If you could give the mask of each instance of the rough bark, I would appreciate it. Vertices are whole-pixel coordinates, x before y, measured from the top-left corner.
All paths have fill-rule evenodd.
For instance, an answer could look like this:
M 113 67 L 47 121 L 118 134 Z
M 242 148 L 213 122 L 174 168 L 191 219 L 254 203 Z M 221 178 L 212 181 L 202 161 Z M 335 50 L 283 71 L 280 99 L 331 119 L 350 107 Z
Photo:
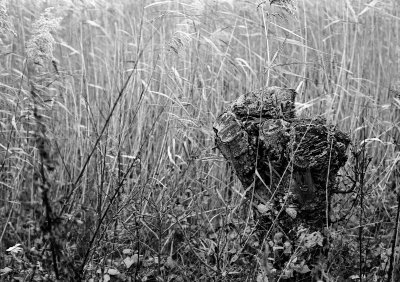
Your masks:
M 238 177 L 247 191 L 247 198 L 252 205 L 254 217 L 258 223 L 257 227 L 260 238 L 264 243 L 265 266 L 261 269 L 271 282 L 280 276 L 288 281 L 296 281 L 300 279 L 310 279 L 313 268 L 323 253 L 325 239 L 323 230 L 327 219 L 327 201 L 333 188 L 338 170 L 347 161 L 346 150 L 350 142 L 349 137 L 331 125 L 327 125 L 323 118 L 298 119 L 295 115 L 295 91 L 291 89 L 272 87 L 242 95 L 227 108 L 217 119 L 214 125 L 217 146 L 227 160 L 231 162 Z

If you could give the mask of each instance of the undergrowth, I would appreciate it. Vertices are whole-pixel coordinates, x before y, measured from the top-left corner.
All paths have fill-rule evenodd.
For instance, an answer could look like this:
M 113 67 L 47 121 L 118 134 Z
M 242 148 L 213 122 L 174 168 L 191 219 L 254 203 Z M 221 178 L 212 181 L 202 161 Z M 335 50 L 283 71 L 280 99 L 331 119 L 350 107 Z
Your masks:
M 273 85 L 296 88 L 299 93 L 296 106 L 300 116 L 323 116 L 351 136 L 352 144 L 347 165 L 340 173 L 336 194 L 331 200 L 331 217 L 326 231 L 330 234 L 328 258 L 317 267 L 323 281 L 399 281 L 400 273 L 398 238 L 399 201 L 399 117 L 400 107 L 398 47 L 400 43 L 400 7 L 396 0 L 358 1 L 257 1 L 223 0 L 136 1 L 70 0 L 55 1 L 1 0 L 0 5 L 1 57 L 0 102 L 0 281 L 266 281 L 262 274 L 267 264 L 264 246 L 258 240 L 250 207 L 246 205 L 245 192 L 230 166 L 215 148 L 212 123 L 228 103 L 247 91 Z

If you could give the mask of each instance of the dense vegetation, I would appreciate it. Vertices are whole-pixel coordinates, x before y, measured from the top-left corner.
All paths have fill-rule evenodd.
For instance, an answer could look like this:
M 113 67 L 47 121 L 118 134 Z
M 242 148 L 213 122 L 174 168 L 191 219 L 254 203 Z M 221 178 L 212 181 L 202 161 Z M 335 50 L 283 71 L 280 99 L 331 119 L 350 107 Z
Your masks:
M 132 1 L 80 0 L 0 0 L 1 57 L 0 94 L 0 281 L 266 281 L 266 249 L 253 231 L 256 226 L 243 188 L 229 164 L 215 147 L 212 124 L 229 102 L 246 92 L 272 85 L 298 89 L 297 113 L 304 117 L 321 115 L 351 136 L 352 145 L 348 153 L 348 161 L 338 180 L 338 193 L 331 201 L 332 222 L 325 228 L 331 240 L 325 244 L 329 256 L 316 267 L 320 281 L 387 281 L 400 277 L 398 237 L 399 197 L 400 43 L 400 3 L 396 0 L 304 0 L 295 2 L 288 0 L 263 1 L 221 0 Z

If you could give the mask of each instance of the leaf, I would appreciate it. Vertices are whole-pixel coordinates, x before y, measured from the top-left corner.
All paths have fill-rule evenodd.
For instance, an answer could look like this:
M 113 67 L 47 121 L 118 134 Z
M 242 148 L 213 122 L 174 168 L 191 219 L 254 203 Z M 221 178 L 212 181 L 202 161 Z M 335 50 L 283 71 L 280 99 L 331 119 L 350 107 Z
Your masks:
M 173 156 L 173 154 L 170 149 L 170 146 L 168 146 L 167 151 L 169 159 L 172 164 L 176 166 L 176 164 L 174 160 L 175 156 Z
M 307 265 L 303 265 L 301 268 L 297 269 L 294 270 L 297 272 L 303 274 L 307 273 L 311 271 Z
M 285 248 L 282 246 L 274 246 L 273 249 L 274 252 L 278 250 L 282 250 Z
M 265 214 L 269 211 L 271 210 L 271 206 L 269 205 L 259 204 L 258 206 L 257 204 L 257 209 L 261 214 Z
M 289 207 L 285 209 L 286 213 L 293 219 L 295 219 L 297 217 L 297 213 L 296 209 L 292 207 Z
M 4 267 L 6 268 L 0 269 L 0 273 L 2 273 L 6 274 L 12 271 L 12 269 L 8 267 Z
M 282 232 L 279 232 L 275 233 L 275 234 L 273 239 L 275 244 L 278 244 L 282 242 L 282 237 L 283 239 L 284 235 Z
M 70 56 L 76 54 L 80 54 L 80 52 L 75 49 L 64 42 L 63 41 L 59 41 L 61 42 L 58 42 L 58 44 L 64 47 L 65 47 L 71 51 L 72 52 L 68 55 Z
M 123 254 L 128 255 L 132 254 L 133 251 L 130 249 L 125 249 L 121 252 L 123 252 Z
M 300 236 L 302 242 L 303 242 L 305 247 L 309 249 L 310 249 L 316 246 L 316 245 L 323 246 L 323 237 L 320 232 L 317 231 L 310 234 L 302 234 L 301 238 Z
M 285 269 L 282 274 L 282 278 L 287 279 L 292 278 L 293 276 L 293 269 Z
M 173 260 L 172 256 L 168 256 L 167 260 L 164 265 L 170 269 L 172 269 L 176 268 L 177 264 L 178 263 L 174 260 Z
M 257 280 L 255 281 L 260 282 L 269 282 L 268 278 L 267 276 L 262 274 L 263 273 L 259 273 L 257 276 Z
M 110 275 L 106 274 L 103 276 L 103 282 L 107 282 L 111 280 Z
M 239 257 L 236 253 L 231 259 L 230 263 L 232 264 L 233 263 L 238 260 Z
M 136 264 L 138 261 L 138 254 L 134 254 L 133 256 L 129 257 L 129 256 L 123 260 L 124 263 L 128 269 L 134 264 Z
M 161 1 L 153 3 L 152 3 L 144 7 L 144 9 L 147 9 L 153 6 L 163 5 L 166 4 L 173 3 L 173 1 Z
M 292 250 L 292 246 L 290 242 L 289 241 L 285 241 L 284 246 L 284 254 L 289 254 L 287 255 L 291 254 Z
M 94 27 L 101 28 L 102 28 L 101 25 L 100 25 L 94 21 L 88 20 L 86 20 L 86 23 Z
M 108 269 L 108 274 L 110 275 L 114 275 L 112 276 L 117 275 L 121 273 L 116 269 Z
M 91 26 L 99 29 L 105 34 L 107 34 L 106 30 L 99 24 L 94 21 L 88 20 L 84 21 L 87 22 L 85 23 Z
M 13 116 L 11 122 L 11 123 L 13 126 L 16 132 L 18 132 L 18 130 L 16 122 L 15 116 Z
M 384 143 L 381 139 L 377 138 L 366 138 L 368 139 L 364 139 L 361 143 L 360 141 L 360 145 L 361 147 L 364 143 L 368 144 L 375 141 L 380 143 L 384 145 L 387 143 L 385 141 Z
M 24 250 L 20 247 L 21 245 L 22 244 L 17 244 L 15 245 L 14 246 L 7 249 L 6 252 L 10 252 L 16 254 Z

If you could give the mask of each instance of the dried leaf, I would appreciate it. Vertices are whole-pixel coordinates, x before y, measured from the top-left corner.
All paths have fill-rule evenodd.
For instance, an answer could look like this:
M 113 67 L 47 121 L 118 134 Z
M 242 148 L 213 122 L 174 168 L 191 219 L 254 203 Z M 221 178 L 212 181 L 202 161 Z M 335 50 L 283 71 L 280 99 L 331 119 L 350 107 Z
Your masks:
M 117 275 L 121 273 L 116 269 L 108 269 L 108 274 L 111 275 Z
M 103 276 L 103 282 L 107 282 L 111 280 L 110 275 L 106 274 Z
M 230 263 L 233 263 L 238 260 L 239 257 L 236 253 L 231 259 Z
M 292 207 L 289 207 L 285 209 L 286 213 L 293 219 L 295 219 L 297 217 L 297 213 L 296 209 Z
M 309 267 L 307 265 L 303 265 L 300 269 L 296 269 L 296 271 L 302 274 L 303 274 L 307 273 L 311 271 Z
M 270 209 L 270 207 L 266 205 L 262 204 L 258 204 L 260 205 L 257 205 L 257 210 L 262 214 L 266 214 Z
M 303 239 L 304 245 L 305 247 L 309 249 L 314 247 L 317 245 L 322 246 L 323 244 L 323 237 L 320 232 L 317 231 L 310 234 L 306 234 Z
M 6 252 L 10 252 L 16 254 L 24 250 L 20 247 L 21 245 L 22 244 L 17 244 L 15 245 L 14 246 L 7 249 Z
M 127 269 L 129 269 L 132 265 L 137 263 L 138 259 L 138 255 L 136 254 L 131 257 L 126 257 L 123 261 Z
M 260 282 L 269 282 L 268 277 L 265 275 L 261 273 L 260 272 L 257 276 L 257 280 L 255 281 Z
M 171 257 L 173 256 L 168 256 L 167 260 L 164 265 L 170 269 L 172 269 L 176 268 L 177 264 L 177 262 Z
M 128 255 L 132 254 L 133 250 L 129 249 L 125 249 L 121 252 L 123 252 L 123 254 Z
M 287 240 L 284 244 L 284 254 L 291 254 L 292 250 L 292 244 L 288 241 Z
M 12 271 L 12 269 L 8 267 L 4 267 L 6 268 L 0 269 L 0 273 L 6 274 Z

